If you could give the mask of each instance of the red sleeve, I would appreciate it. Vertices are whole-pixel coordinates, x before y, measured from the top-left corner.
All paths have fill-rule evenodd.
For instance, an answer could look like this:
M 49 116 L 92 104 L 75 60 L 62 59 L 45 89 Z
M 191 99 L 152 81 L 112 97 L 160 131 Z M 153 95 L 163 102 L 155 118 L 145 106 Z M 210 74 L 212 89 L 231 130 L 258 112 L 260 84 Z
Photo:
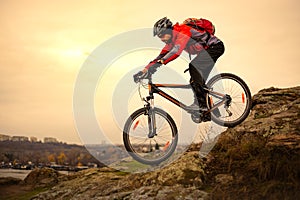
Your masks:
M 188 42 L 190 40 L 191 34 L 189 30 L 184 30 L 178 33 L 176 38 L 175 39 L 173 47 L 162 59 L 164 60 L 164 64 L 166 64 L 171 61 L 177 58 L 182 52 L 185 49 Z
M 172 45 L 168 44 L 166 44 L 164 48 L 163 48 L 158 56 L 145 67 L 147 69 L 149 69 L 152 65 L 156 64 L 158 60 L 162 59 L 167 53 L 168 55 L 168 53 L 172 47 Z

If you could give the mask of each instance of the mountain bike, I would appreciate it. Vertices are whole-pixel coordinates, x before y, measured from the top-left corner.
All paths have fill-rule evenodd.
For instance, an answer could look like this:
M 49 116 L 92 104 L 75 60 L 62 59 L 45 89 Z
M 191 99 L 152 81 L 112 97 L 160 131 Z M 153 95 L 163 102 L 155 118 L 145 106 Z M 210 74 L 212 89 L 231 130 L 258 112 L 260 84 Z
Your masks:
M 176 124 L 170 115 L 163 110 L 154 106 L 154 94 L 157 94 L 189 113 L 192 117 L 192 120 L 198 123 L 202 121 L 209 121 L 210 119 L 217 124 L 226 127 L 233 127 L 244 121 L 250 113 L 251 105 L 251 95 L 248 85 L 239 77 L 230 73 L 221 73 L 211 78 L 203 89 L 206 91 L 206 97 L 207 109 L 192 109 L 188 106 L 178 100 L 160 89 L 161 88 L 172 88 L 191 89 L 190 84 L 158 84 L 152 82 L 152 76 L 148 77 L 148 83 L 139 82 L 139 92 L 141 97 L 140 90 L 141 86 L 148 86 L 149 96 L 142 98 L 146 105 L 132 113 L 125 123 L 123 131 L 123 139 L 124 145 L 128 153 L 136 160 L 141 163 L 149 165 L 157 165 L 166 160 L 172 155 L 176 148 L 178 140 L 178 132 Z M 196 115 L 200 121 L 194 118 Z

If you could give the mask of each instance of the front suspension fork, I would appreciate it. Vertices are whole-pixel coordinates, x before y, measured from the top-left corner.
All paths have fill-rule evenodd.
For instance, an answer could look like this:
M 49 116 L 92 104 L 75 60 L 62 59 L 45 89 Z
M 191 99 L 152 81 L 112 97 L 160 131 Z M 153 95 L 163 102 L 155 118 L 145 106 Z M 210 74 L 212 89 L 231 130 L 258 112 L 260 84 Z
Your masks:
M 149 131 L 148 136 L 149 138 L 153 138 L 156 134 L 156 121 L 155 117 L 154 106 L 153 99 L 150 100 L 151 103 L 147 104 L 147 106 L 146 106 L 148 110 L 147 114 L 148 118 L 148 123 Z

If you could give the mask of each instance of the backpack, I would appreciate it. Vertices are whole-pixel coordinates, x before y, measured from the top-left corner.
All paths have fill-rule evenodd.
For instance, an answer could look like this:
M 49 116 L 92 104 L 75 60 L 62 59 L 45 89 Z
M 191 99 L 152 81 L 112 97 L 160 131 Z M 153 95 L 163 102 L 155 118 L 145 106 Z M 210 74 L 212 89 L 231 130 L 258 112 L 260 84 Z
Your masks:
M 209 20 L 201 18 L 200 19 L 196 18 L 189 18 L 187 19 L 182 23 L 189 26 L 195 29 L 208 32 L 209 33 L 212 35 L 214 35 L 215 31 L 215 27 Z

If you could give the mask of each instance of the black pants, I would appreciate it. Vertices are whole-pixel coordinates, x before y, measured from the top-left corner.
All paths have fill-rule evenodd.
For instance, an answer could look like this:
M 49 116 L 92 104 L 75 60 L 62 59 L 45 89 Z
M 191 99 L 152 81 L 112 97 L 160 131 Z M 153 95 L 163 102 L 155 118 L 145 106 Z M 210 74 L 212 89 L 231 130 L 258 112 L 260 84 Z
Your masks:
M 207 49 L 200 52 L 189 64 L 189 72 L 191 77 L 190 82 L 196 97 L 201 105 L 205 99 L 203 99 L 205 92 L 204 94 L 203 86 L 205 86 L 205 83 L 218 58 L 223 54 L 225 49 L 223 44 L 224 43 L 220 42 L 219 43 L 212 45 Z

